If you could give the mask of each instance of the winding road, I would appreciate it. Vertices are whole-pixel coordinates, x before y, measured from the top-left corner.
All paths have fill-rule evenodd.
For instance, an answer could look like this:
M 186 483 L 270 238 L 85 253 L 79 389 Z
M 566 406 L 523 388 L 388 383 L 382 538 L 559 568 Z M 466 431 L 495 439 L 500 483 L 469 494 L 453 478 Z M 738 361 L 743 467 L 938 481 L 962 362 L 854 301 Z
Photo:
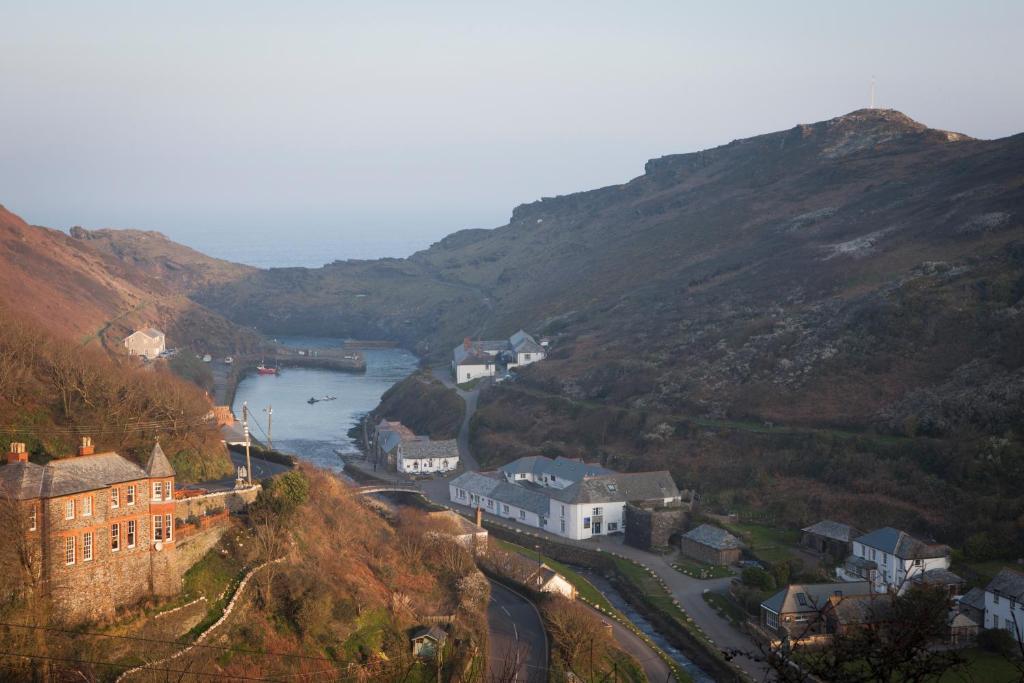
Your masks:
M 546 634 L 536 607 L 524 597 L 500 583 L 490 580 L 491 595 L 488 607 L 488 622 L 489 626 L 487 680 L 496 682 L 509 683 L 514 680 L 523 683 L 542 683 L 548 680 L 548 651 Z M 517 671 L 514 678 L 510 677 L 513 670 Z

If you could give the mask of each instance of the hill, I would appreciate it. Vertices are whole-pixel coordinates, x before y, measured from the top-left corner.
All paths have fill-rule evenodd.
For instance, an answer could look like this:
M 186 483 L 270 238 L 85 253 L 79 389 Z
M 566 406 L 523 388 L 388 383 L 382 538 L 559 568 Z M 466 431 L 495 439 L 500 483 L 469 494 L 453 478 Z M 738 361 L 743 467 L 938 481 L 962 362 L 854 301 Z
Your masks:
M 500 455 L 541 448 L 588 452 L 630 467 L 666 461 L 682 479 L 729 503 L 732 489 L 757 490 L 757 504 L 791 504 L 793 517 L 812 516 L 823 508 L 853 506 L 859 489 L 877 497 L 879 514 L 897 514 L 910 525 L 964 527 L 961 504 L 974 510 L 977 492 L 991 484 L 993 495 L 1017 499 L 1008 479 L 990 471 L 994 462 L 1016 477 L 1024 412 L 1024 135 L 989 141 L 929 128 L 894 110 L 861 110 L 833 119 L 738 141 L 712 149 L 650 160 L 643 175 L 626 183 L 518 206 L 505 227 L 458 232 L 407 259 L 336 263 L 317 269 L 271 269 L 201 291 L 196 299 L 236 321 L 274 331 L 397 339 L 439 360 L 465 336 L 504 336 L 521 327 L 554 337 L 553 357 L 528 369 L 519 387 L 497 390 L 484 400 L 474 439 Z M 620 416 L 614 425 L 593 416 L 609 410 Z M 566 409 L 536 414 L 546 399 Z M 937 502 L 955 494 L 958 503 Z

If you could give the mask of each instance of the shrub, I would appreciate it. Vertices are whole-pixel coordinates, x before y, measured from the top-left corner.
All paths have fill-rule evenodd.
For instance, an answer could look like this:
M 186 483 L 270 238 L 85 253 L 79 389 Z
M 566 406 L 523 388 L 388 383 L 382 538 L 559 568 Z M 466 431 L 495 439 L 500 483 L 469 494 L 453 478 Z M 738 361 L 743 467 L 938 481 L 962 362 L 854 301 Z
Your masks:
M 757 588 L 763 591 L 771 591 L 775 590 L 777 585 L 774 577 L 768 572 L 757 567 L 746 567 L 741 574 L 741 579 L 744 584 L 750 586 Z

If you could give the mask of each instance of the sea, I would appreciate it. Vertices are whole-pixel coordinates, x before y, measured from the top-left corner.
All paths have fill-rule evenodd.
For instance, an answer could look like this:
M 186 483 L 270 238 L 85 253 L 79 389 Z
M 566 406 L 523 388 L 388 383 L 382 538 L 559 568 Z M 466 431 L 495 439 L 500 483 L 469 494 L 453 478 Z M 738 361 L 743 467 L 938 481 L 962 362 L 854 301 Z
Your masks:
M 294 454 L 318 466 L 334 470 L 342 470 L 343 459 L 359 453 L 355 443 L 347 434 L 361 417 L 376 407 L 385 391 L 411 374 L 418 366 L 418 358 L 407 350 L 396 348 L 362 350 L 367 365 L 365 373 L 350 373 L 310 368 L 284 368 L 277 376 L 249 375 L 238 384 L 233 404 L 233 413 L 241 417 L 243 403 L 247 403 L 250 411 L 250 427 L 254 437 L 265 444 L 271 437 L 275 449 Z M 340 339 L 301 337 L 278 337 L 277 342 L 299 349 L 315 349 L 341 346 L 345 341 Z M 334 395 L 334 400 L 307 403 L 310 398 L 320 398 Z

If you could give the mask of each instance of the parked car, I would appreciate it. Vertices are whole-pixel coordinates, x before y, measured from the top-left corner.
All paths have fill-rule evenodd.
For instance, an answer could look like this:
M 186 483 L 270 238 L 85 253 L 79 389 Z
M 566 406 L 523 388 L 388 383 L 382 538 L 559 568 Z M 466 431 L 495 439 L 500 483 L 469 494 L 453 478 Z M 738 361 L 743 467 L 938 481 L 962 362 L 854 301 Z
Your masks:
M 229 365 L 233 363 L 233 358 L 234 357 L 228 356 L 224 358 L 224 363 Z
M 209 354 L 205 354 L 202 358 L 202 362 L 207 363 L 211 362 L 213 357 Z

